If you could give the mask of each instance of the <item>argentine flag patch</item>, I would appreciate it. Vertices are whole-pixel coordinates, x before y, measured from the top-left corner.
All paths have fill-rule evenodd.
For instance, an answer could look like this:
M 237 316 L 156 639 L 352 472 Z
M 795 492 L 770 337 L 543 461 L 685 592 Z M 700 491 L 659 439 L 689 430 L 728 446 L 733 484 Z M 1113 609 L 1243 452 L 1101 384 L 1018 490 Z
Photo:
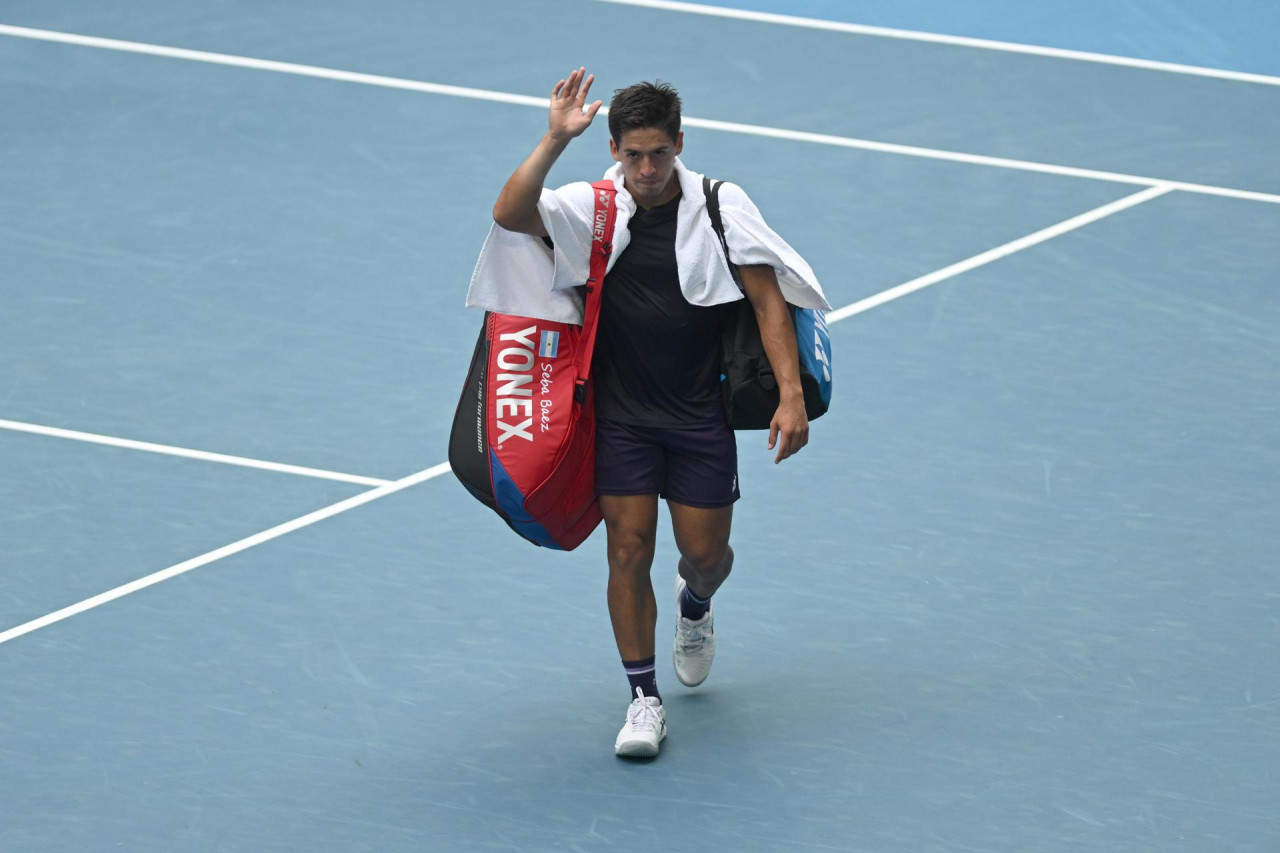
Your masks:
M 543 331 L 541 334 L 539 352 L 541 358 L 555 358 L 558 354 L 559 339 L 560 333 L 555 331 Z

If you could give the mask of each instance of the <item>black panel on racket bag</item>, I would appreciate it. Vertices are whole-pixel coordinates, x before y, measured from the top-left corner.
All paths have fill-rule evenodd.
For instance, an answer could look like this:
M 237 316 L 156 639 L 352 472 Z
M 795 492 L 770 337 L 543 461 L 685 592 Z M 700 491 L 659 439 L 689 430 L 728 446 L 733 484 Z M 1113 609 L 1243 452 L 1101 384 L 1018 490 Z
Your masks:
M 485 392 L 490 345 L 489 340 L 490 316 L 486 313 L 456 411 L 449 439 L 448 458 L 453 472 L 471 494 L 487 506 L 496 510 L 496 503 L 493 493 L 485 418 Z

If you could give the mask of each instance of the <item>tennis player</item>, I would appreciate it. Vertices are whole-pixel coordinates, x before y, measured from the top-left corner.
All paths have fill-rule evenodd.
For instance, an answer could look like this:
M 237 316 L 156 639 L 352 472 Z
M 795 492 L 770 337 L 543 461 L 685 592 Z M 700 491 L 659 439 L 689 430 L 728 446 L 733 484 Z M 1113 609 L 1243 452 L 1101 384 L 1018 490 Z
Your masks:
M 607 533 L 608 605 L 615 639 L 629 684 L 630 703 L 614 748 L 617 756 L 655 757 L 666 734 L 666 716 L 655 675 L 656 599 L 650 575 L 658 523 L 659 498 L 666 499 L 680 556 L 675 586 L 678 610 L 672 658 L 677 679 L 691 688 L 706 680 L 717 652 L 711 600 L 733 569 L 735 555 L 729 543 L 734 502 L 740 497 L 735 436 L 727 424 L 719 391 L 722 306 L 746 296 L 752 304 L 780 390 L 780 402 L 769 429 L 768 445 L 778 463 L 804 448 L 810 435 L 798 372 L 797 343 L 786 302 L 829 308 L 808 265 L 768 227 L 740 187 L 724 184 L 721 199 L 730 253 L 741 272 L 742 290 L 734 283 L 707 215 L 700 176 L 682 166 L 681 100 L 670 86 L 645 82 L 616 91 L 609 108 L 610 154 L 616 163 L 607 174 L 617 184 L 617 218 L 594 358 L 596 415 L 596 486 Z M 500 228 L 548 239 L 555 253 L 556 274 L 581 285 L 591 242 L 593 201 L 590 184 L 582 182 L 549 191 L 543 185 L 558 156 L 591 125 L 603 102 L 586 103 L 594 79 L 581 67 L 552 89 L 548 132 L 504 185 L 492 214 Z

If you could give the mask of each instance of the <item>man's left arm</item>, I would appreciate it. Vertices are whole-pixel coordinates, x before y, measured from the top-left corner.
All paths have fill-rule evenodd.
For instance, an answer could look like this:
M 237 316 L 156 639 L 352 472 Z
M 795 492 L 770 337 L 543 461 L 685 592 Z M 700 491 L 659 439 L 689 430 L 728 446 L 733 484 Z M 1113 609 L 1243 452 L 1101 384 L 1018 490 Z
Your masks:
M 779 388 L 780 401 L 770 425 L 768 448 L 778 448 L 775 464 L 794 454 L 807 444 L 809 428 L 800 379 L 797 344 L 789 310 L 779 287 L 774 269 L 766 265 L 739 266 L 744 291 L 751 304 L 760 329 L 763 345 Z

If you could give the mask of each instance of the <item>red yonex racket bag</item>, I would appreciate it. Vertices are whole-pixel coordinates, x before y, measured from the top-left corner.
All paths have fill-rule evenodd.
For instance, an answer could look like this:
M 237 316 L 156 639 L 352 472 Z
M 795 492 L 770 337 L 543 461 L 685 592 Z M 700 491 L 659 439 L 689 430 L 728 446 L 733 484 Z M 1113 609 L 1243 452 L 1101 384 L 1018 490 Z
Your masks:
M 594 486 L 594 404 L 590 372 L 605 272 L 611 249 L 616 189 L 610 180 L 593 183 L 595 201 L 594 226 L 583 326 L 487 312 L 454 418 L 449 443 L 449 461 L 455 475 L 473 496 L 495 511 L 517 533 L 536 545 L 570 551 L 584 541 L 601 521 Z

